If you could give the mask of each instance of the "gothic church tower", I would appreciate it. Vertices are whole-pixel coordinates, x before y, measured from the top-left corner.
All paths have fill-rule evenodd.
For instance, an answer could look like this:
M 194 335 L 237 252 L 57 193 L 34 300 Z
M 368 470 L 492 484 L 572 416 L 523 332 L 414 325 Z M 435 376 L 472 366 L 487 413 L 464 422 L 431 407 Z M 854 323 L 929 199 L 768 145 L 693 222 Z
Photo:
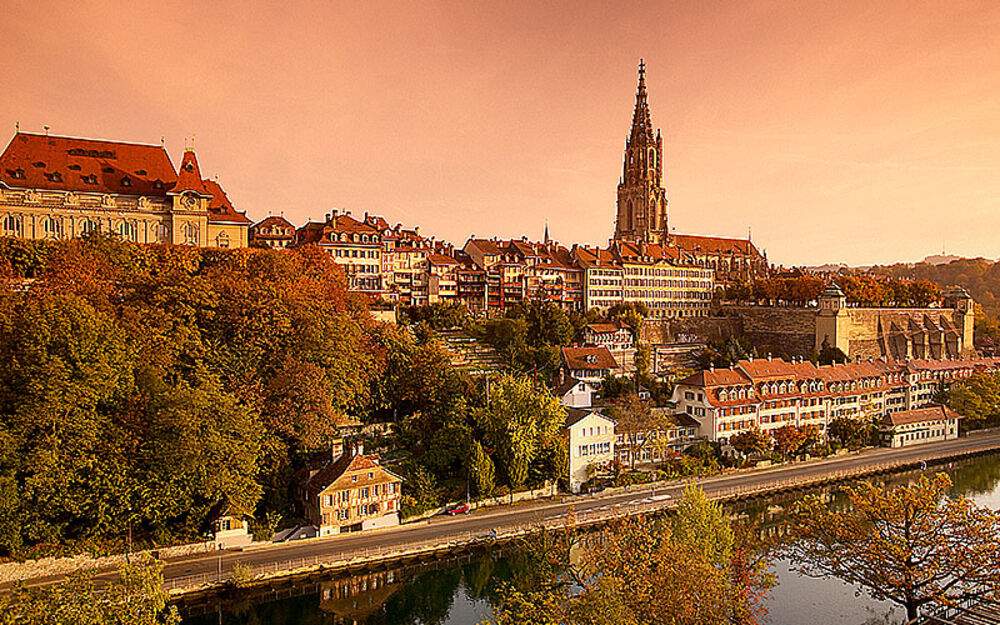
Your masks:
M 666 192 L 662 185 L 662 139 L 658 129 L 654 135 L 651 122 L 645 82 L 645 63 L 640 59 L 636 100 L 630 134 L 626 143 L 623 172 L 617 191 L 617 218 L 614 238 L 619 240 L 666 244 L 668 240 L 668 229 Z

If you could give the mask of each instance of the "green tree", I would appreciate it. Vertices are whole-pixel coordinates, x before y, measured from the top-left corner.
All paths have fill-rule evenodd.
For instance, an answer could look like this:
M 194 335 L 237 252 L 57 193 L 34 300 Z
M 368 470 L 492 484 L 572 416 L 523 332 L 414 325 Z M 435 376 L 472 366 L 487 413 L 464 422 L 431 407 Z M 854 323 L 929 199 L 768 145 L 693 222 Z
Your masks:
M 746 456 L 759 455 L 766 453 L 771 448 L 771 442 L 770 437 L 764 434 L 758 429 L 751 429 L 740 432 L 729 439 L 730 445 L 738 452 Z
M 558 443 L 557 433 L 565 418 L 565 410 L 546 388 L 532 382 L 529 378 L 503 375 L 491 386 L 488 403 L 475 412 L 475 421 L 485 433 L 485 440 L 494 451 L 494 458 L 510 485 L 516 488 L 522 486 L 527 479 L 531 465 L 540 456 L 543 449 L 552 447 Z
M 495 485 L 495 469 L 492 461 L 478 441 L 474 441 L 472 445 L 472 453 L 470 459 L 470 467 L 471 475 L 476 488 L 476 493 L 481 497 L 489 497 L 493 492 Z
M 734 541 L 732 529 L 720 505 L 709 500 L 704 492 L 692 482 L 686 485 L 682 498 L 678 503 L 677 514 L 673 521 L 673 534 L 676 539 L 689 543 L 706 556 L 710 561 L 722 566 L 730 561 Z

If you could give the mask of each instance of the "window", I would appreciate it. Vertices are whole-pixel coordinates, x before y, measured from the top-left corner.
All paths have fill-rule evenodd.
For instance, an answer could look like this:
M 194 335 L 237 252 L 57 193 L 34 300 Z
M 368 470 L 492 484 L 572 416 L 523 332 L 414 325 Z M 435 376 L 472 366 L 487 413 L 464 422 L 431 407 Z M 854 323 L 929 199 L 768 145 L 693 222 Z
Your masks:
M 44 219 L 43 227 L 46 238 L 59 238 L 62 233 L 62 224 L 54 218 L 50 217 Z
M 197 225 L 193 223 L 188 223 L 183 226 L 182 231 L 184 241 L 184 244 L 193 245 L 197 245 L 199 238 L 199 229 Z
M 118 232 L 123 240 L 135 241 L 137 237 L 137 228 L 133 222 L 123 222 L 119 225 Z
M 230 246 L 230 238 L 227 233 L 223 232 L 218 235 L 216 239 L 216 247 L 223 249 L 228 249 Z
M 155 241 L 164 242 L 168 241 L 169 235 L 169 231 L 166 225 L 161 223 L 157 223 L 152 226 L 152 235 Z
M 81 226 L 81 230 L 84 234 L 93 232 L 97 232 L 101 229 L 99 221 L 92 219 L 85 219 Z
M 21 220 L 20 216 L 8 215 L 3 220 L 3 228 L 5 234 L 15 236 L 21 236 L 22 231 Z

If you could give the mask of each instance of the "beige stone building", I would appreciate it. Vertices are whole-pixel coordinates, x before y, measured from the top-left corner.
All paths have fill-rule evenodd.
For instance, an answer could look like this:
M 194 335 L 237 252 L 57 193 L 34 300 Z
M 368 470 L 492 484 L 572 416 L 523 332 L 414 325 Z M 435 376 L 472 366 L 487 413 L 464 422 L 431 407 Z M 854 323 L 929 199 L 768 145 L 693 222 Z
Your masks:
M 195 152 L 187 149 L 176 172 L 164 146 L 64 137 L 17 132 L 0 157 L 0 235 L 30 239 L 68 239 L 96 230 L 114 234 L 125 240 L 141 243 L 167 243 L 226 248 L 247 247 L 251 221 L 233 206 L 218 182 L 203 179 Z

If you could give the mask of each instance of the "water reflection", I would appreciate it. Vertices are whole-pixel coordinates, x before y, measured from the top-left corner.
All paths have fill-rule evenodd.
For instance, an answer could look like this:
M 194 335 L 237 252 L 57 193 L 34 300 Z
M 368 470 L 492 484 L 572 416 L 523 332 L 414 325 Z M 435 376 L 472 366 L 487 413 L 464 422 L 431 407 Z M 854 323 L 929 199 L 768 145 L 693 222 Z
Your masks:
M 181 605 L 185 625 L 226 625 L 239 623 L 253 625 L 467 625 L 479 622 L 488 614 L 502 584 L 512 583 L 529 588 L 535 578 L 531 555 L 511 549 L 501 552 L 478 551 L 456 558 L 394 567 L 360 574 L 277 583 L 275 587 L 189 601 Z M 904 620 L 905 613 L 888 603 L 876 601 L 834 578 L 813 579 L 801 576 L 791 570 L 788 562 L 778 560 L 774 566 L 778 582 L 768 603 L 770 623 L 796 625 L 854 624 L 861 625 L 889 625 Z M 847 507 L 847 498 L 836 486 L 806 491 L 793 491 L 736 503 L 727 508 L 733 516 L 758 522 L 763 536 L 780 540 L 784 533 L 784 518 L 791 506 L 809 492 L 825 498 L 832 507 Z M 954 483 L 952 493 L 972 497 L 981 505 L 1000 509 L 1000 454 L 929 468 L 927 472 L 948 471 Z M 916 479 L 922 472 L 913 471 L 878 478 L 891 483 L 905 483 Z

